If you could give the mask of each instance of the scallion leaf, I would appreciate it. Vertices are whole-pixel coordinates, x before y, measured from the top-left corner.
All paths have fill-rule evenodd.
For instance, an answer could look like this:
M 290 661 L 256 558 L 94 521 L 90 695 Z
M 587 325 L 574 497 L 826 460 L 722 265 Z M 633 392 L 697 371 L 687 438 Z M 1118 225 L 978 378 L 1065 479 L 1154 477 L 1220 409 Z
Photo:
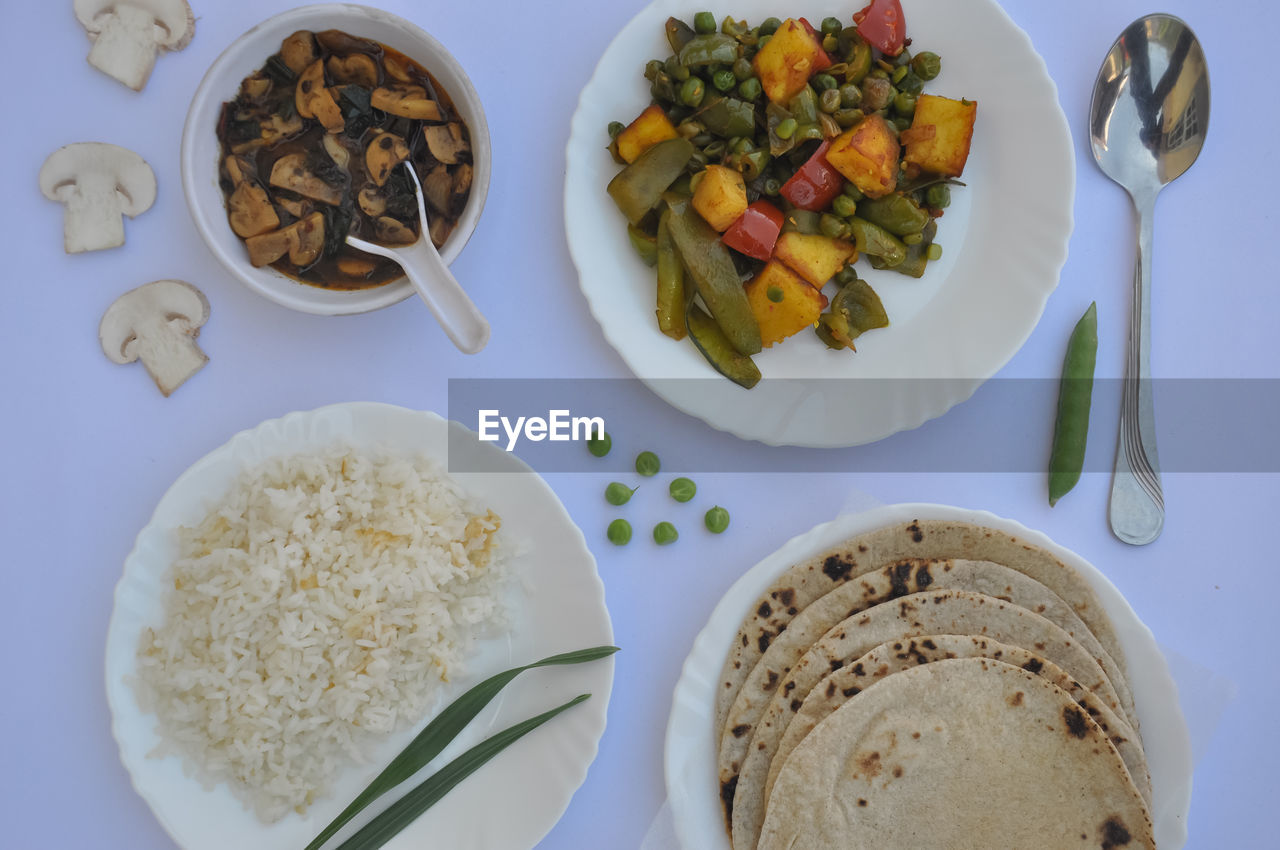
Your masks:
M 588 699 L 591 694 L 582 694 L 558 707 L 517 724 L 489 738 L 462 754 L 390 806 L 339 846 L 336 850 L 377 850 L 443 797 L 457 785 L 507 747 L 528 733 L 564 711 Z
M 410 777 L 437 756 L 502 689 L 522 672 L 539 667 L 576 664 L 602 659 L 618 652 L 618 647 L 600 646 L 548 657 L 536 662 L 507 670 L 477 684 L 457 699 L 428 724 L 405 748 L 304 850 L 316 850 L 373 801 Z

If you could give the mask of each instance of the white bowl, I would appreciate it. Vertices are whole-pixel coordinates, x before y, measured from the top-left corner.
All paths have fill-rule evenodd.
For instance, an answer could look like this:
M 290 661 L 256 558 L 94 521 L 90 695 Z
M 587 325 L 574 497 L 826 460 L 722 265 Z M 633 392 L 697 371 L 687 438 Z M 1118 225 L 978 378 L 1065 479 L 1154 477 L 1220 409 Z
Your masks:
M 278 51 L 283 38 L 297 31 L 335 29 L 380 42 L 401 52 L 423 65 L 442 84 L 470 131 L 474 172 L 470 196 L 456 227 L 439 251 L 446 265 L 456 258 L 475 229 L 486 199 L 491 171 L 491 152 L 489 131 L 479 96 L 462 67 L 442 44 L 413 23 L 382 10 L 351 4 L 321 4 L 292 9 L 258 24 L 232 43 L 211 66 L 194 95 L 186 119 L 181 146 L 181 168 L 184 191 L 196 228 L 217 259 L 252 290 L 286 307 L 311 314 L 340 315 L 367 312 L 395 304 L 413 294 L 413 288 L 405 278 L 377 287 L 352 291 L 330 290 L 301 283 L 269 267 L 255 268 L 250 263 L 243 242 L 230 229 L 218 176 L 220 149 L 216 128 L 222 104 L 236 96 L 242 80 Z

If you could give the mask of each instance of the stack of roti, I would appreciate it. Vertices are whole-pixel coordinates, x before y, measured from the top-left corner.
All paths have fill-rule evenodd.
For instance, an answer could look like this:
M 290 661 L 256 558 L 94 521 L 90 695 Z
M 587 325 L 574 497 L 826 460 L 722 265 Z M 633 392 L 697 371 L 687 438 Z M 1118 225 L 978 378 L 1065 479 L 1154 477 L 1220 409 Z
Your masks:
M 863 534 L 784 572 L 752 607 L 733 643 L 718 688 L 716 708 L 720 794 L 734 850 L 799 850 L 925 848 L 1155 848 L 1149 807 L 1151 784 L 1121 647 L 1099 599 L 1084 577 L 1047 552 L 995 529 L 955 522 L 918 520 Z

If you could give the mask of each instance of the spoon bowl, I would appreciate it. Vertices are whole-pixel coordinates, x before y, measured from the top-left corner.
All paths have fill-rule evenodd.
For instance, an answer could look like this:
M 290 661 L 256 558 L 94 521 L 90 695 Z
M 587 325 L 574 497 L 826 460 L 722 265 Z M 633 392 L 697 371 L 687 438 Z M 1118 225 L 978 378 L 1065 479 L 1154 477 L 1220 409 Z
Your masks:
M 1124 30 L 1105 58 L 1094 86 L 1089 123 L 1092 152 L 1101 170 L 1129 192 L 1138 215 L 1138 256 L 1135 270 L 1122 399 L 1120 435 L 1111 495 L 1110 520 L 1114 534 L 1125 542 L 1137 545 L 1153 542 L 1163 529 L 1164 507 L 1156 443 L 1150 375 L 1150 285 L 1154 202 L 1160 190 L 1192 166 L 1203 147 L 1209 116 L 1209 79 L 1204 53 L 1193 31 L 1180 19 L 1163 13 L 1142 17 Z

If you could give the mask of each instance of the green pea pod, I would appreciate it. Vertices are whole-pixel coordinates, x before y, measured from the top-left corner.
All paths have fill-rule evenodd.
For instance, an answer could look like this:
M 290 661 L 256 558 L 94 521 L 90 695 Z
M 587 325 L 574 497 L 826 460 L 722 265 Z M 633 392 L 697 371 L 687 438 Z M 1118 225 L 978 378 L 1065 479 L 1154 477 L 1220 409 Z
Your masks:
M 658 262 L 657 239 L 635 225 L 627 224 L 627 232 L 630 243 L 645 264 L 652 267 Z
M 747 389 L 754 387 L 760 381 L 761 373 L 750 357 L 737 352 L 719 325 L 691 300 L 685 314 L 689 334 L 697 348 L 715 370 L 735 383 Z
M 806 86 L 788 102 L 788 110 L 798 123 L 803 124 L 817 123 L 818 117 L 818 103 L 817 96 L 812 87 Z
M 731 97 L 721 97 L 705 100 L 702 107 L 696 114 L 698 119 L 708 131 L 723 138 L 744 137 L 753 137 L 755 132 L 755 108 L 753 104 Z
M 905 260 L 907 246 L 887 230 L 858 216 L 850 219 L 850 226 L 858 252 L 873 257 L 882 259 L 885 268 L 895 267 Z M 857 206 L 860 213 L 865 201 L 860 201 Z
M 1053 505 L 1076 485 L 1081 475 L 1085 455 L 1097 348 L 1096 302 L 1091 304 L 1072 332 L 1064 361 L 1060 386 L 1057 415 L 1049 467 L 1049 505 Z
M 853 341 L 863 333 L 873 329 L 886 327 L 890 324 L 887 313 L 878 295 L 865 281 L 855 278 L 843 287 L 832 300 L 829 309 L 820 316 L 816 332 L 829 348 L 856 350 Z
M 762 347 L 760 331 L 732 259 L 716 231 L 688 204 L 672 208 L 667 223 L 673 245 L 697 291 L 715 319 L 732 348 L 744 355 L 758 354 Z
M 689 67 L 696 67 L 716 64 L 731 65 L 738 57 L 738 43 L 731 37 L 717 33 L 716 34 L 696 35 L 690 39 L 679 49 L 678 56 L 680 64 Z
M 672 242 L 668 225 L 672 212 L 668 209 L 661 215 L 656 243 L 657 259 L 657 322 L 662 333 L 676 340 L 686 337 L 684 268 Z
M 936 235 L 937 228 L 936 221 L 931 219 L 921 233 L 922 238 L 920 242 L 907 246 L 905 260 L 893 268 L 894 271 L 916 278 L 922 277 L 927 266 L 928 260 L 928 250 Z M 872 258 L 873 264 L 876 258 Z
M 683 21 L 674 17 L 669 17 L 666 22 L 665 27 L 666 36 L 673 53 L 678 53 L 691 40 L 695 37 L 695 31 Z
M 881 198 L 865 200 L 858 205 L 858 215 L 866 220 L 883 228 L 897 236 L 905 236 L 921 232 L 931 219 L 928 213 L 906 195 L 895 193 Z
M 683 171 L 695 152 L 691 142 L 682 138 L 663 140 L 645 150 L 636 160 L 616 175 L 608 184 L 607 191 L 631 224 L 637 225 L 657 203 L 661 196 Z

